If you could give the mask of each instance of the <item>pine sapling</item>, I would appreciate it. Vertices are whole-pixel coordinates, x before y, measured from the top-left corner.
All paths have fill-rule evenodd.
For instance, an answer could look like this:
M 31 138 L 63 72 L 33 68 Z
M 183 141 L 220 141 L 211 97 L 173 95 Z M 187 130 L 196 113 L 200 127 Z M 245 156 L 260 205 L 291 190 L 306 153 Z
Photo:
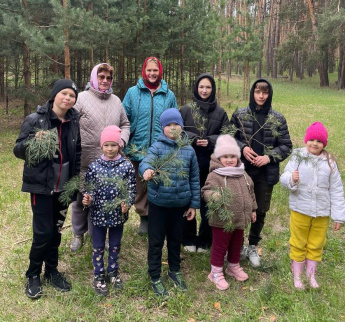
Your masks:
M 229 188 L 218 187 L 216 188 L 212 188 L 212 192 L 210 199 L 207 204 L 208 209 L 206 215 L 210 219 L 211 219 L 217 216 L 224 224 L 224 231 L 227 232 L 234 230 L 234 215 L 230 208 L 233 197 L 231 192 Z
M 59 151 L 59 140 L 58 133 L 56 128 L 49 130 L 44 130 L 36 128 L 34 129 L 35 133 L 34 137 L 25 142 L 26 152 L 26 159 L 28 167 L 32 167 L 36 165 L 40 162 L 46 159 L 51 160 L 54 158 Z

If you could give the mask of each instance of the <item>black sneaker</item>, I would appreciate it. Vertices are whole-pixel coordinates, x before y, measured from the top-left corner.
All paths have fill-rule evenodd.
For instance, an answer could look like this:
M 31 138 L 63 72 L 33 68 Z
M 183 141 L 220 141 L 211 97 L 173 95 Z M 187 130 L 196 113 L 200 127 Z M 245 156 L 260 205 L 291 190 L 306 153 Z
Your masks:
M 174 272 L 173 272 L 169 270 L 168 273 L 168 275 L 173 282 L 175 287 L 179 288 L 182 291 L 186 291 L 187 289 L 186 283 L 184 281 L 182 277 L 182 273 L 180 271 Z
M 168 292 L 164 286 L 160 278 L 156 281 L 151 281 L 151 285 L 155 294 L 156 295 L 165 298 L 169 297 L 169 293 Z
M 71 290 L 72 288 L 71 284 L 65 279 L 64 274 L 58 272 L 54 274 L 49 273 L 45 273 L 44 276 L 45 281 L 50 284 L 57 290 L 62 292 L 66 292 Z
M 25 292 L 26 296 L 32 299 L 38 299 L 43 295 L 41 283 L 40 278 L 39 276 L 32 276 L 27 278 L 27 283 L 25 288 Z
M 109 294 L 109 291 L 106 282 L 105 275 L 103 274 L 99 275 L 96 275 L 95 274 L 93 283 L 94 285 L 95 293 L 98 295 L 105 296 Z
M 117 271 L 112 272 L 108 273 L 108 282 L 112 284 L 114 289 L 117 290 L 123 289 L 123 283 Z

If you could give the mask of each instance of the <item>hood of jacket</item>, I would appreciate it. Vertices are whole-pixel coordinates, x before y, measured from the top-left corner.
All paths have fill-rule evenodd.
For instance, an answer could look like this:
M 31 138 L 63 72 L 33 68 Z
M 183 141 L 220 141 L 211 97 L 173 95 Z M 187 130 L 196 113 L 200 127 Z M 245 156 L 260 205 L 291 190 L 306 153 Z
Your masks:
M 256 104 L 254 98 L 254 92 L 256 84 L 260 82 L 264 82 L 268 84 L 269 88 L 269 95 L 265 103 L 259 113 L 268 114 L 268 113 L 271 108 L 272 101 L 273 95 L 273 89 L 271 83 L 267 80 L 263 78 L 259 78 L 261 79 L 257 79 L 253 84 L 251 88 L 250 95 L 249 107 L 253 113 L 258 113 L 258 110 L 256 110 Z
M 202 73 L 204 74 L 199 75 L 196 80 L 194 84 L 193 95 L 193 101 L 197 103 L 201 109 L 202 109 L 207 113 L 214 110 L 215 109 L 217 105 L 216 94 L 216 86 L 214 78 L 210 75 L 206 73 Z M 198 93 L 198 86 L 200 81 L 205 78 L 207 78 L 211 83 L 212 87 L 212 91 L 210 96 L 207 100 L 207 101 L 202 100 L 199 94 Z

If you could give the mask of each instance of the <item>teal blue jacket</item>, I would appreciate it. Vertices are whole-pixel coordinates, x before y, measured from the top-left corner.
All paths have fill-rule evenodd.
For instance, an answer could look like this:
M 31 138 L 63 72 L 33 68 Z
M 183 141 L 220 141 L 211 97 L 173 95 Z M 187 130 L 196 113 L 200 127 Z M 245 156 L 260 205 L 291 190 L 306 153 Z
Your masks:
M 181 160 L 180 164 L 172 162 L 168 162 L 162 169 L 168 172 L 171 183 L 165 187 L 162 181 L 154 182 L 154 180 L 148 181 L 148 200 L 156 205 L 163 207 L 181 207 L 186 206 L 197 209 L 200 208 L 200 193 L 199 170 L 197 159 L 194 149 L 189 145 L 188 145 L 181 148 L 176 155 L 176 159 Z M 152 165 L 157 159 L 161 159 L 173 151 L 177 151 L 178 147 L 176 141 L 169 139 L 163 134 L 161 134 L 157 141 L 149 148 L 147 156 L 142 161 L 139 166 L 139 174 L 142 176 L 147 169 L 154 169 Z M 183 173 L 181 177 L 181 169 Z
M 136 86 L 129 88 L 122 103 L 128 118 L 131 124 L 130 135 L 129 141 L 125 152 L 132 161 L 141 161 L 148 149 L 158 138 L 162 131 L 160 123 L 160 116 L 165 109 L 172 108 L 178 108 L 177 102 L 174 94 L 168 87 L 167 83 L 163 80 L 161 82 L 161 87 L 152 96 L 149 89 L 145 85 L 142 79 L 139 79 Z M 135 148 L 142 153 L 129 154 L 129 149 L 135 145 Z

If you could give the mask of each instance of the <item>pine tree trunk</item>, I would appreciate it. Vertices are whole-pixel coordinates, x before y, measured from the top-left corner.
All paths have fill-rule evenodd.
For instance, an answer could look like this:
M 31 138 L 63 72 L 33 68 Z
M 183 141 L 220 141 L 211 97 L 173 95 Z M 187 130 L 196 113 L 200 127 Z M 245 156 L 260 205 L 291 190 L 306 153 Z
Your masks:
M 181 94 L 180 99 L 181 105 L 184 105 L 186 101 L 185 85 L 184 60 L 184 31 L 182 28 L 181 35 L 181 54 L 180 59 L 181 59 L 180 63 L 181 75 Z M 182 4 L 181 4 L 183 12 L 182 15 L 182 25 L 183 27 L 185 16 L 184 12 L 185 6 L 185 0 L 182 0 Z
M 0 56 L 0 99 L 2 102 L 5 98 L 5 61 L 4 56 Z

